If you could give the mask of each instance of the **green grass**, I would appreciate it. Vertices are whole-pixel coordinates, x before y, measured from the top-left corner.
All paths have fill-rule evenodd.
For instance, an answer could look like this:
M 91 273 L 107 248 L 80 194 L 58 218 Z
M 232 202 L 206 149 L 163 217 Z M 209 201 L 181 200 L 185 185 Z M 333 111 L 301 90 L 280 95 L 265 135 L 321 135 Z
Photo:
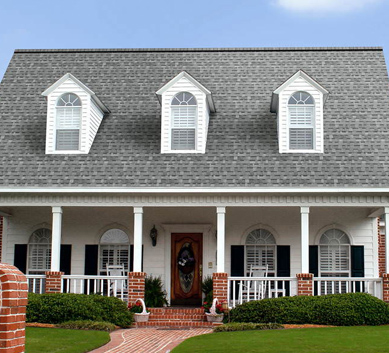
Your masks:
M 109 342 L 109 333 L 100 331 L 71 330 L 69 329 L 45 328 L 26 327 L 26 353 L 83 353 L 99 347 L 108 342 Z
M 243 352 L 248 353 L 252 352 L 261 353 L 287 353 L 291 352 L 306 353 L 318 352 L 333 353 L 342 353 L 346 352 L 361 353 L 373 352 L 371 353 L 389 352 L 389 326 L 377 326 L 373 327 L 369 326 L 359 327 L 316 328 L 260 331 L 225 332 L 208 334 L 191 338 L 185 341 L 175 348 L 171 353 L 184 353 L 188 352 L 195 353 L 214 353 Z

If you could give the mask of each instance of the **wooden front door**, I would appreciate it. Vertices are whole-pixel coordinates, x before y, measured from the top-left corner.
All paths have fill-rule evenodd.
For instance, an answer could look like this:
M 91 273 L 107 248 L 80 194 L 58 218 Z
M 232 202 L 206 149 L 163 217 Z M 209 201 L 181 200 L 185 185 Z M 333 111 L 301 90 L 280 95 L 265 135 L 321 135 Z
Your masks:
M 201 292 L 202 269 L 202 241 L 203 235 L 200 233 L 173 233 L 171 244 L 172 248 L 171 265 L 172 272 L 171 295 L 171 301 L 172 305 L 201 305 L 202 291 Z

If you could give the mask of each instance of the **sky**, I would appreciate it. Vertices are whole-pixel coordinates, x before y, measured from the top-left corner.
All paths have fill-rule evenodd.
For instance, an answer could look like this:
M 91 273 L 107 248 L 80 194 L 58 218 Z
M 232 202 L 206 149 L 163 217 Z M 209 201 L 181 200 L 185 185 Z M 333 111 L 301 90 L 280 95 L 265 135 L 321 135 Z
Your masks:
M 68 0 L 64 1 L 48 0 L 2 0 L 0 8 L 0 78 L 2 78 L 15 49 L 98 48 L 145 48 L 232 47 L 313 47 L 383 46 L 389 64 L 389 0 L 232 0 L 167 0 L 163 1 L 107 0 Z

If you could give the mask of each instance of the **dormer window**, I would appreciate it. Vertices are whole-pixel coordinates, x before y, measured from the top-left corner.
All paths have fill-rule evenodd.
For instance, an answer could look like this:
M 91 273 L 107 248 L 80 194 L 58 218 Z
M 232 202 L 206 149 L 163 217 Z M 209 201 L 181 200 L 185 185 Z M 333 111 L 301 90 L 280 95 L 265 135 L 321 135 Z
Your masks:
M 314 101 L 312 96 L 305 92 L 295 92 L 289 99 L 288 104 L 289 126 L 289 148 L 292 150 L 310 150 L 314 148 Z
M 56 150 L 79 150 L 80 129 L 82 112 L 81 101 L 77 95 L 70 93 L 65 93 L 57 100 L 56 115 Z
M 67 73 L 41 94 L 47 97 L 46 149 L 46 154 L 87 154 L 91 148 L 101 123 L 105 114 L 109 113 L 108 109 L 96 95 L 92 90 L 71 74 Z
M 180 92 L 174 96 L 171 105 L 172 126 L 171 133 L 171 150 L 196 150 L 196 135 L 197 113 L 197 102 L 195 97 L 190 92 Z
M 210 115 L 211 112 L 215 112 L 215 106 L 212 97 L 211 92 L 184 70 L 176 76 L 156 92 L 161 105 L 161 153 L 205 153 Z
M 300 70 L 287 80 L 273 92 L 271 104 L 271 112 L 277 113 L 278 142 L 279 146 L 279 153 L 324 153 L 324 104 L 329 92 L 316 81 L 303 71 Z

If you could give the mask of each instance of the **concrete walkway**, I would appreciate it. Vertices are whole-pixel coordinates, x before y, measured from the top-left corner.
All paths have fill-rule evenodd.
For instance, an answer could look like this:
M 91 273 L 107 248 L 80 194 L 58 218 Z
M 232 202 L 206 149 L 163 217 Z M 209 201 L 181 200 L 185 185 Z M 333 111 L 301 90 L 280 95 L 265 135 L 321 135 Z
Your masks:
M 135 329 L 125 329 L 114 331 L 111 335 L 111 341 L 107 344 L 91 352 L 92 353 L 164 353 L 168 352 L 187 338 L 203 334 L 211 333 L 213 329 L 205 328 L 184 329 L 142 328 Z

